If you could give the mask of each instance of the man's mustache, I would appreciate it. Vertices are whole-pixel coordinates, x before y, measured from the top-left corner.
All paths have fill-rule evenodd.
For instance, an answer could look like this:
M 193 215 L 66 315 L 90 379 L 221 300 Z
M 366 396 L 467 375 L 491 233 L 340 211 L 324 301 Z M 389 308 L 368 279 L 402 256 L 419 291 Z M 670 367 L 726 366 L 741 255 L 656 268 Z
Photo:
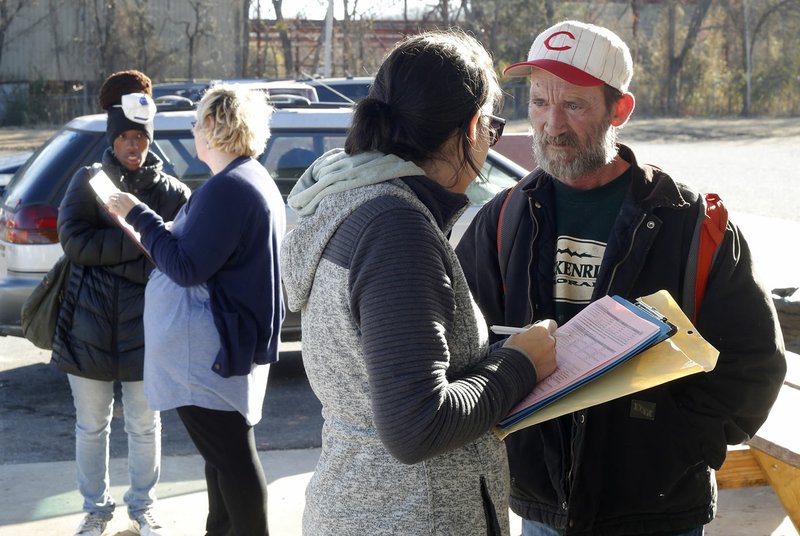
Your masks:
M 544 133 L 536 135 L 536 137 L 538 142 L 543 145 L 551 145 L 573 147 L 579 147 L 579 138 L 573 133 L 564 133 L 557 136 L 551 136 Z

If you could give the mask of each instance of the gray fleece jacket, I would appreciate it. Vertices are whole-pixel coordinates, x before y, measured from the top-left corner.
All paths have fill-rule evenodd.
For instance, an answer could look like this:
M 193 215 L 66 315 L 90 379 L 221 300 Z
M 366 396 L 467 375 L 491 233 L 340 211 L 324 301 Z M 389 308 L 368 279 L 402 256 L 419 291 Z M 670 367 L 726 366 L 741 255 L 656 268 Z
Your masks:
M 282 248 L 282 268 L 290 309 L 302 311 L 303 358 L 310 383 L 323 405 L 324 424 L 320 459 L 306 492 L 304 535 L 480 535 L 508 533 L 508 475 L 505 448 L 489 430 L 535 383 L 535 370 L 527 357 L 513 349 L 487 347 L 488 335 L 446 234 L 467 205 L 466 196 L 450 192 L 425 177 L 421 169 L 392 155 L 371 153 L 349 156 L 338 149 L 325 154 L 304 174 L 289 197 L 289 205 L 303 216 L 297 227 L 286 236 Z

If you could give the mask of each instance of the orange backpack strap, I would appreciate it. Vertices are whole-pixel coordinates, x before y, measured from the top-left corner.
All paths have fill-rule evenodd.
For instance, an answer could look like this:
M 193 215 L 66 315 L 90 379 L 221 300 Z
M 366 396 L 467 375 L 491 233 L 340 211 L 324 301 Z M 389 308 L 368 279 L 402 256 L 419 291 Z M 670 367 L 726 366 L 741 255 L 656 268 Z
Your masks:
M 687 264 L 686 277 L 684 288 L 684 309 L 687 314 L 691 314 L 692 321 L 696 322 L 698 312 L 704 296 L 710 271 L 714 261 L 719 246 L 723 241 L 728 219 L 727 209 L 718 195 L 713 193 L 707 193 L 703 198 L 703 209 L 699 215 Z M 690 303 L 692 308 L 688 310 Z

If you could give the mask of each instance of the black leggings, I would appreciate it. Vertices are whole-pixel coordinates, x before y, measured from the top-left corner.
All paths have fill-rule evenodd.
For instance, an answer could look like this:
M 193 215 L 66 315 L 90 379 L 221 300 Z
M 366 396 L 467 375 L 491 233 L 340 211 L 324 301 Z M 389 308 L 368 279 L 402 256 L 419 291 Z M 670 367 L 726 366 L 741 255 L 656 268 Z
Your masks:
M 256 448 L 253 427 L 248 425 L 243 416 L 239 412 L 214 410 L 193 406 L 177 407 L 177 412 L 197 449 L 204 459 L 209 507 L 206 529 L 207 536 L 267 536 L 267 484 Z

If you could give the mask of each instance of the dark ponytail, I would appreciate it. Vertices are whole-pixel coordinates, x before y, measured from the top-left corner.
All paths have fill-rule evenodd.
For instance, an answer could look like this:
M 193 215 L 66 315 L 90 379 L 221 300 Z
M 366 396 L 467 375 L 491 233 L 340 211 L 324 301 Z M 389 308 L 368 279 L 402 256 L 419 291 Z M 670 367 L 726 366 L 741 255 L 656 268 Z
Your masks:
M 374 150 L 384 152 L 386 145 L 385 141 L 392 138 L 392 113 L 388 104 L 370 95 L 360 100 L 355 109 L 353 119 L 353 125 L 359 125 L 359 129 L 351 128 L 344 149 L 350 154 Z
M 501 94 L 490 56 L 477 40 L 460 31 L 450 30 L 419 34 L 401 41 L 385 59 L 377 74 L 368 96 L 357 103 L 351 128 L 345 144 L 345 151 L 350 155 L 372 150 L 395 155 L 418 164 L 428 161 L 435 157 L 444 143 L 457 131 L 461 137 L 464 159 L 461 166 L 470 166 L 477 174 L 479 170 L 470 156 L 467 127 L 474 114 L 484 108 L 493 109 L 500 104 Z

